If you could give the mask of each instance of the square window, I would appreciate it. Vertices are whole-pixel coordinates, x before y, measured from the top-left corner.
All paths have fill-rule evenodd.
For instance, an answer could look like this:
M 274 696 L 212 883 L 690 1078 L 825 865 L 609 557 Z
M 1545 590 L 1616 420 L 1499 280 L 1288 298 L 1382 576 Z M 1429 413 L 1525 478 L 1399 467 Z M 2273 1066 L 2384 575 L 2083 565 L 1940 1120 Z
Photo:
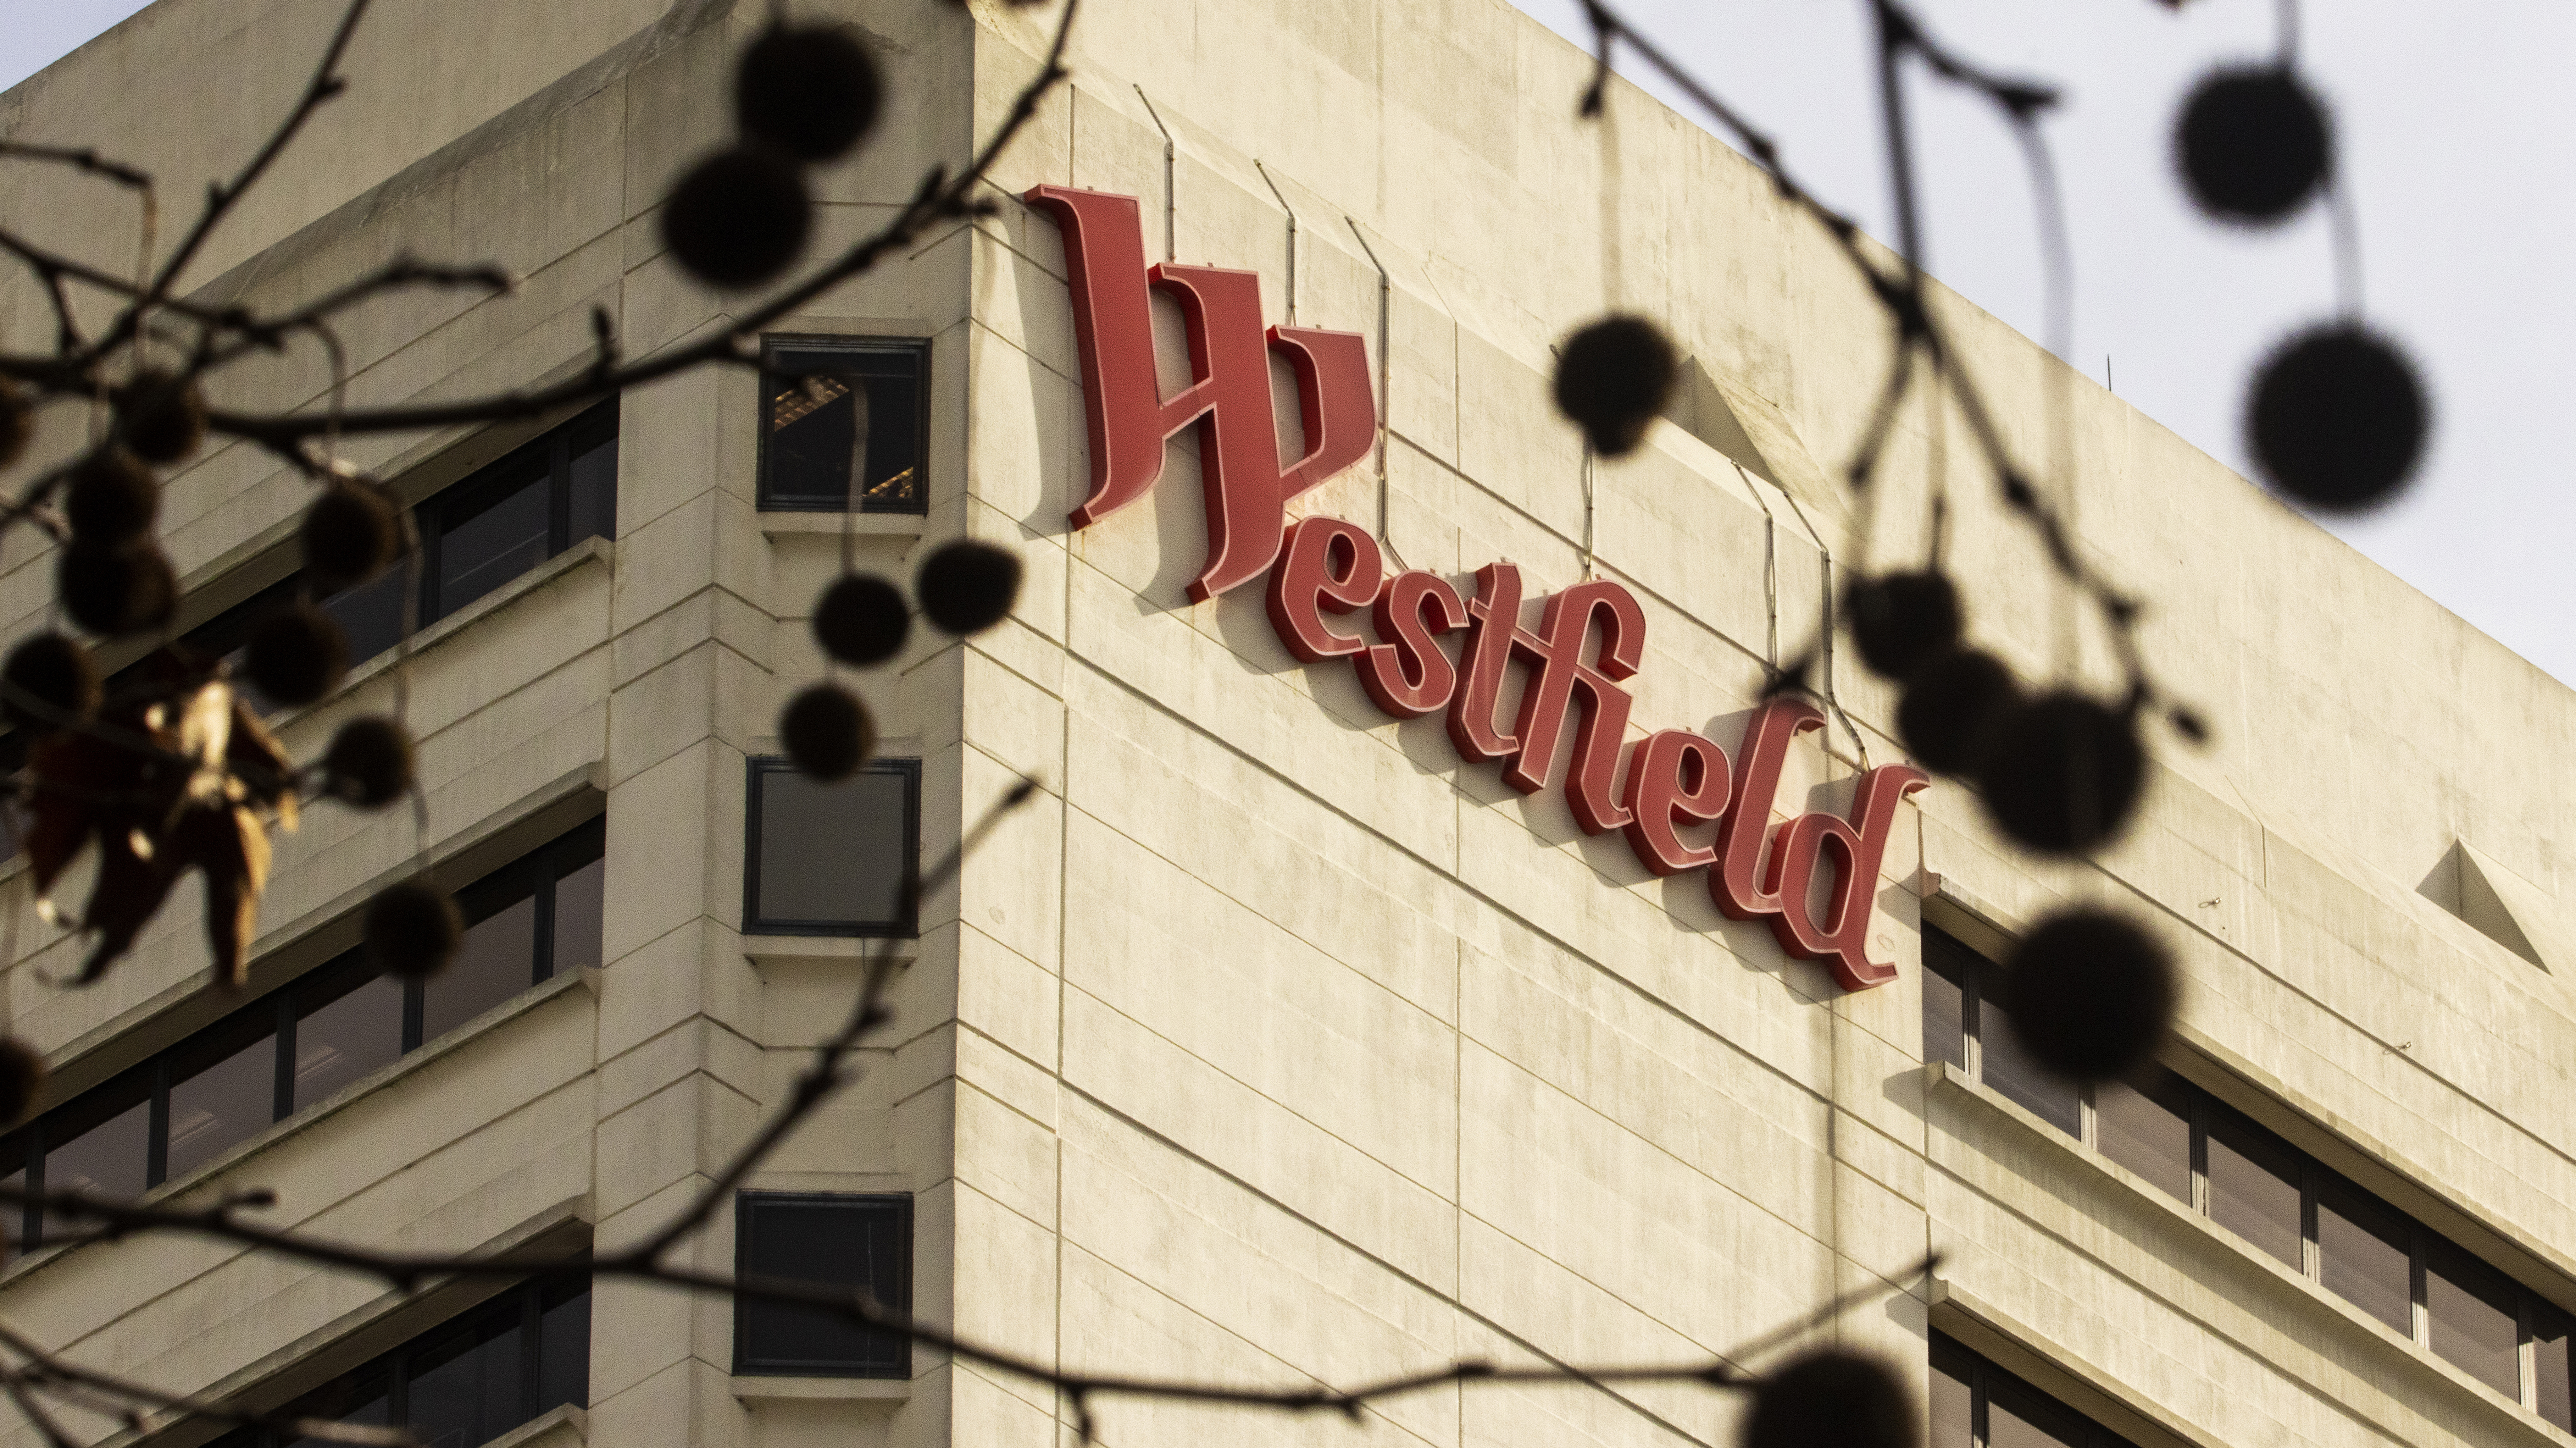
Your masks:
M 736 1193 L 737 1277 L 773 1279 L 864 1291 L 889 1310 L 910 1311 L 911 1203 L 909 1196 L 765 1193 Z M 826 1310 L 738 1297 L 735 1304 L 735 1373 L 742 1374 L 909 1378 L 909 1340 Z
M 765 343 L 758 506 L 764 510 L 926 513 L 926 471 L 928 342 L 916 339 L 776 339 Z
M 906 886 L 917 856 L 920 771 L 919 760 L 878 760 L 840 784 L 823 784 L 800 773 L 786 759 L 750 759 L 747 816 L 745 932 L 750 933 L 909 937 L 916 930 Z

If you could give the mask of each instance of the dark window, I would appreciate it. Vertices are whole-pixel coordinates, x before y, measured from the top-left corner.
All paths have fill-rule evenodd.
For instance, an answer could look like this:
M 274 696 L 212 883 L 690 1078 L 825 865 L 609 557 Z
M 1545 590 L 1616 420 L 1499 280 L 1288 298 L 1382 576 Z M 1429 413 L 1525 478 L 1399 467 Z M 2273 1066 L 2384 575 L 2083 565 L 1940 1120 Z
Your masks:
M 403 1052 L 406 986 L 399 978 L 377 972 L 362 956 L 345 960 L 299 984 L 295 996 L 290 1110 L 299 1110 L 319 1102 L 351 1082 L 396 1059 Z
M 909 1196 L 797 1194 L 744 1191 L 736 1194 L 737 1276 L 866 1291 L 882 1306 L 899 1314 L 910 1311 L 911 1203 Z M 735 1306 L 735 1372 L 745 1374 L 909 1378 L 909 1340 L 824 1309 L 737 1296 Z
M 420 622 L 424 625 L 455 611 L 586 538 L 614 536 L 615 455 L 619 420 L 614 398 L 564 424 L 416 506 L 423 547 Z
M 44 1114 L 0 1141 L 0 1166 L 32 1169 L 38 1188 L 131 1197 L 202 1166 L 230 1148 L 561 970 L 598 964 L 604 819 L 593 819 L 458 893 L 470 928 L 457 962 L 426 984 L 385 976 L 356 948 L 244 1007 L 123 1075 Z M 11 1240 L 24 1236 L 24 1219 L 8 1224 Z
M 802 774 L 784 759 L 754 758 L 749 761 L 747 821 L 745 931 L 752 933 L 880 936 L 915 932 L 905 884 L 918 854 L 919 760 L 876 760 L 846 782 L 824 785 Z
M 2103 1153 L 2186 1205 L 2192 1201 L 2192 1135 L 2188 1089 L 2180 1078 L 2160 1069 L 2141 1088 L 2116 1082 L 2097 1087 L 2095 1097 L 2098 1144 Z
M 2211 1218 L 2295 1269 L 2301 1266 L 2302 1235 L 2301 1224 L 2302 1187 L 2299 1155 L 2271 1134 L 2217 1103 L 2210 1101 L 2205 1164 Z
M 1937 1331 L 1931 1334 L 1930 1448 L 2130 1448 L 2128 1442 Z
M 765 342 L 758 507 L 768 510 L 925 513 L 928 342 L 884 339 L 773 339 Z
M 1974 1059 L 1971 1074 L 2264 1252 L 2517 1402 L 2524 1396 L 2522 1347 L 2530 1346 L 2530 1395 L 2544 1419 L 2572 1430 L 2570 1316 L 2201 1089 L 2162 1067 L 2135 1084 L 2110 1083 L 2074 1093 L 2076 1111 L 2035 1084 L 2000 1011 L 1984 994 L 1994 967 L 1954 938 L 1925 926 L 1924 1048 L 1927 1059 Z M 2014 1418 L 1975 1448 L 2010 1448 L 2054 1431 L 2037 1419 Z M 1944 1390 L 1935 1371 L 1936 1414 Z
M 2331 1179 L 2319 1189 L 2316 1207 L 2316 1234 L 2323 1285 L 2400 1333 L 2412 1336 L 2411 1308 L 2413 1299 L 2410 1235 L 2406 1221 L 2358 1189 Z
M 2426 1303 L 2430 1343 L 2435 1352 L 2508 1397 L 2517 1396 L 2519 1377 L 2518 1351 L 2520 1339 L 2515 1291 L 2461 1251 L 2436 1237 L 2430 1240 L 2426 1257 Z
M 1923 1058 L 1966 1069 L 1966 973 L 1971 967 L 1962 948 L 1948 936 L 1927 930 L 1923 936 L 1922 960 L 1923 1022 Z
M 285 1413 L 299 1417 L 409 1428 L 423 1448 L 477 1448 L 563 1404 L 588 1404 L 589 1282 L 586 1276 L 550 1278 L 516 1288 L 299 1398 Z M 290 1438 L 271 1429 L 244 1428 L 218 1441 L 214 1448 L 324 1448 L 322 1440 Z
M 414 506 L 423 544 L 417 623 L 423 627 L 591 536 L 614 537 L 618 402 L 611 398 Z M 345 633 L 352 667 L 395 647 L 403 632 L 403 605 L 412 588 L 414 569 L 399 562 L 373 581 L 317 600 Z M 263 619 L 309 591 L 302 573 L 291 574 L 185 633 L 181 641 L 207 656 L 235 658 Z M 26 743 L 23 730 L 0 739 L 0 773 L 22 765 Z M 263 713 L 276 707 L 244 682 L 245 696 Z
M 211 1031 L 202 1032 L 170 1053 L 166 1069 L 168 1077 L 165 1161 L 158 1175 L 163 1179 L 184 1174 L 277 1120 L 279 1057 L 275 1009 L 241 1013 Z
M 2021 1044 L 2009 1018 L 1991 992 L 1979 995 L 1977 1040 L 1982 1054 L 1981 1075 L 1988 1085 L 2071 1135 L 2080 1135 L 2081 1107 L 2079 1087 L 2041 1068 Z
M 2556 1308 L 2534 1304 L 2532 1334 L 2534 1345 L 2538 1412 L 2548 1421 L 2563 1428 L 2570 1426 L 2571 1408 L 2570 1318 Z

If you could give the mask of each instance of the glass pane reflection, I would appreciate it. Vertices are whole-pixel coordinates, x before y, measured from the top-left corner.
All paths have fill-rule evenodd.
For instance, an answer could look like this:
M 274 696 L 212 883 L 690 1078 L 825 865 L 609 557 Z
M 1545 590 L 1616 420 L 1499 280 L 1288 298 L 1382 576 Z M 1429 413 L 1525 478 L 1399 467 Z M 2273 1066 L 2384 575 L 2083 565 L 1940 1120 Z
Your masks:
M 267 1127 L 275 1120 L 277 1060 L 273 1010 L 263 1010 L 249 1031 L 238 1026 L 196 1043 L 173 1059 L 168 1108 L 165 1179 L 179 1177 Z
M 535 979 L 534 898 L 523 897 L 496 914 L 468 928 L 454 961 L 424 985 L 422 1041 L 433 1040 L 532 985 Z

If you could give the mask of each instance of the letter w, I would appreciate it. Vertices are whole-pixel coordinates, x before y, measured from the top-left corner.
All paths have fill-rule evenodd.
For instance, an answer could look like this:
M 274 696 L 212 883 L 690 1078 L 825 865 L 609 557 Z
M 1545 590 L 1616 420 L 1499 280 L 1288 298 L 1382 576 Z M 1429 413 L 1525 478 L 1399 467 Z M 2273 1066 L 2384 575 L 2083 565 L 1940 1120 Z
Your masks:
M 1149 492 L 1162 473 L 1165 440 L 1193 422 L 1199 423 L 1209 546 L 1205 567 L 1187 591 L 1203 602 L 1267 571 L 1281 548 L 1285 500 L 1332 477 L 1370 452 L 1377 422 L 1363 337 L 1355 333 L 1262 325 L 1256 272 L 1169 264 L 1145 268 L 1137 203 L 1133 198 L 1042 184 L 1022 199 L 1052 214 L 1062 229 L 1085 392 L 1092 472 L 1090 496 L 1070 515 L 1075 528 L 1086 527 Z M 1168 401 L 1158 395 L 1147 283 L 1170 292 L 1182 306 L 1195 381 Z M 1306 454 L 1285 471 L 1278 464 L 1278 423 L 1271 404 L 1268 353 L 1273 348 L 1289 362 L 1297 379 L 1304 420 Z

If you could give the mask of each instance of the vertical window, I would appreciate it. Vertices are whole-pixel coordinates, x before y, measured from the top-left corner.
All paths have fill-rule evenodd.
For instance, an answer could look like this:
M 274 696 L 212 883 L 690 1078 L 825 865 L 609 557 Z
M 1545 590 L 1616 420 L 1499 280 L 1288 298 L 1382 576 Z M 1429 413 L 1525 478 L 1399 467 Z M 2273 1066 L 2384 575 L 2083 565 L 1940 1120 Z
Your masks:
M 1966 1070 L 1966 975 L 1971 966 L 1962 948 L 1948 936 L 1927 930 L 1923 936 L 1921 986 L 1923 993 L 1923 1054 L 1925 1061 L 1940 1061 Z
M 2412 1272 L 2408 1224 L 2362 1192 L 2338 1181 L 2330 1181 L 2319 1190 L 2316 1208 L 2316 1231 L 2321 1281 L 2328 1288 L 2401 1334 L 2412 1335 Z
M 2519 1380 L 2518 1351 L 2520 1340 L 2515 1293 L 2478 1263 L 2436 1236 L 2429 1241 L 2425 1265 L 2425 1300 L 2430 1342 L 2433 1351 L 2510 1398 L 2517 1395 Z
M 2534 1304 L 2532 1335 L 2534 1347 L 2537 1409 L 2543 1418 L 2565 1430 L 2571 1427 L 2571 1400 L 2570 1319 L 2565 1313 L 2544 1304 Z
M 736 1194 L 737 1276 L 863 1291 L 884 1307 L 903 1314 L 910 1311 L 911 1202 L 909 1196 L 801 1194 L 744 1191 Z M 735 1373 L 746 1374 L 909 1378 L 909 1340 L 824 1309 L 738 1296 L 735 1305 Z
M 184 1174 L 279 1119 L 276 1003 L 264 1002 L 173 1050 L 168 1060 L 165 1161 L 158 1175 L 163 1179 Z
M 2225 1107 L 2210 1101 L 2205 1160 L 2210 1217 L 2294 1269 L 2302 1266 L 2301 1193 L 2300 1166 L 2297 1154 L 2273 1136 Z
M 916 339 L 772 339 L 764 343 L 759 508 L 769 510 L 925 513 L 928 343 Z
M 845 782 L 826 785 L 805 776 L 784 759 L 756 758 L 749 760 L 747 820 L 745 927 L 747 933 L 883 936 L 912 934 L 915 928 L 905 887 L 917 859 L 920 761 L 879 759 Z
M 348 952 L 0 1139 L 0 1167 L 43 1190 L 73 1190 L 129 1198 L 201 1168 L 235 1146 L 560 971 L 599 964 L 605 820 L 595 818 L 458 893 L 469 927 L 457 961 L 429 982 L 406 982 L 380 972 L 360 949 Z M 10 1240 L 41 1241 L 51 1224 L 29 1233 L 24 1217 L 0 1225 Z
M 2098 1147 L 2103 1153 L 2187 1206 L 2192 1200 L 2192 1132 L 2187 1088 L 2179 1078 L 2159 1068 L 2142 1088 L 2116 1082 L 2097 1088 L 2095 1098 Z
M 1930 1427 L 1929 1448 L 1973 1448 L 1975 1433 L 1974 1385 L 1975 1363 L 1968 1355 L 1937 1333 L 1932 1340 L 1929 1403 Z
M 2043 1069 L 2020 1042 L 2008 1016 L 1992 993 L 1980 992 L 1977 1004 L 1978 1042 L 1982 1058 L 1980 1069 L 1986 1084 L 2073 1136 L 2080 1134 L 2081 1106 L 2079 1088 Z
M 361 955 L 319 972 L 296 988 L 292 1030 L 290 1111 L 305 1109 L 403 1054 L 406 987 L 399 978 L 380 973 Z
M 1937 1330 L 1931 1334 L 1931 1448 L 2131 1448 L 2125 1440 L 2007 1372 Z

